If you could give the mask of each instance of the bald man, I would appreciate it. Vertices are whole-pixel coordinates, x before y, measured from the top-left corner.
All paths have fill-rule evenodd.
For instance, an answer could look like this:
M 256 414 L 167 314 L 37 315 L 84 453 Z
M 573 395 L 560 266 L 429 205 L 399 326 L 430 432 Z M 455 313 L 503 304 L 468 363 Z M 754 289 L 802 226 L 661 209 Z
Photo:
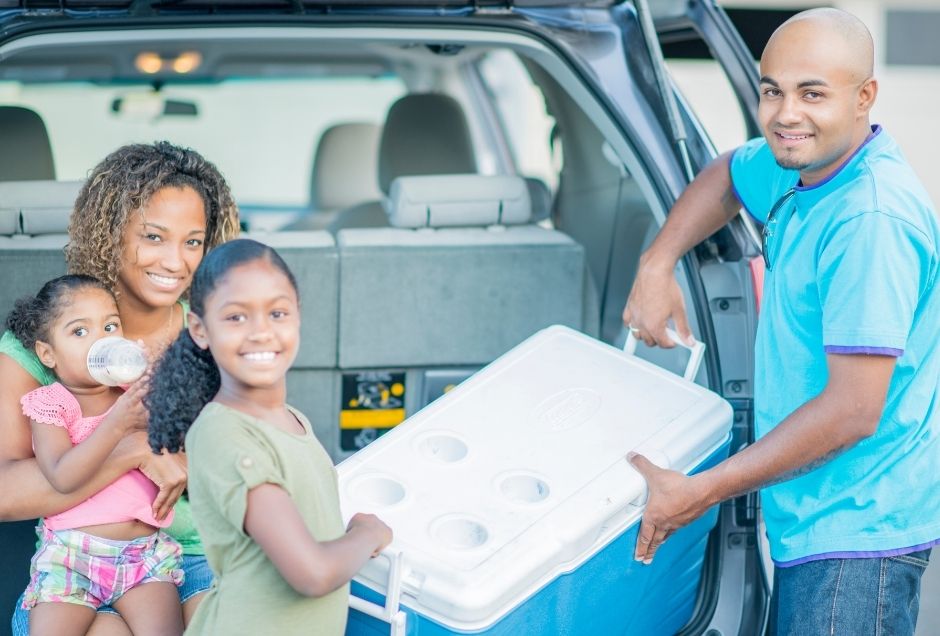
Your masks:
M 928 197 L 890 135 L 868 120 L 877 94 L 871 35 L 857 18 L 832 8 L 798 13 L 773 34 L 761 58 L 759 115 L 763 136 L 714 161 L 701 172 L 676 203 L 655 242 L 645 254 L 623 315 L 626 325 L 649 345 L 673 346 L 663 329 L 671 318 L 682 338 L 691 337 L 674 270 L 682 255 L 745 209 L 763 225 L 764 286 L 755 355 L 755 443 L 712 469 L 692 477 L 659 468 L 639 455 L 630 459 L 648 482 L 650 493 L 634 557 L 648 563 L 671 532 L 693 521 L 716 503 L 759 489 L 776 572 L 771 624 L 776 634 L 913 634 L 916 621 L 920 580 L 932 547 L 940 537 L 940 343 L 940 228 Z

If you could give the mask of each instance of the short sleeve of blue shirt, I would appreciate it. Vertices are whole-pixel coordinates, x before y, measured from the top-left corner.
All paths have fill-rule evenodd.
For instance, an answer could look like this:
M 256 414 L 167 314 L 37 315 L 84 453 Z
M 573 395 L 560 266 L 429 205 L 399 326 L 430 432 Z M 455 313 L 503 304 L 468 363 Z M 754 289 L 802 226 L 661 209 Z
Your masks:
M 930 250 L 928 238 L 909 222 L 881 212 L 866 212 L 855 216 L 836 226 L 821 246 L 817 264 L 817 279 L 823 318 L 823 344 L 827 353 L 863 353 L 899 356 L 903 354 L 921 294 L 928 284 L 926 268 L 922 264 L 930 262 Z
M 770 209 L 779 198 L 799 181 L 798 171 L 781 168 L 777 163 L 765 139 L 761 137 L 750 140 L 733 152 L 730 162 L 730 171 L 732 186 L 736 195 L 748 213 L 761 223 L 765 223 Z

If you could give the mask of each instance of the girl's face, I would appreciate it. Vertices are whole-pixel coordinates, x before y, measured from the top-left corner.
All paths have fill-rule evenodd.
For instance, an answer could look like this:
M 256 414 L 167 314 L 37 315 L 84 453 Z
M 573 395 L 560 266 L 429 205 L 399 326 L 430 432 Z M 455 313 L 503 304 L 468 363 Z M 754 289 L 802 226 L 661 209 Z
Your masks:
M 89 287 L 74 291 L 69 298 L 62 300 L 60 314 L 49 328 L 49 342 L 36 342 L 36 352 L 41 362 L 46 366 L 53 369 L 62 384 L 70 388 L 95 387 L 99 384 L 91 378 L 86 366 L 88 350 L 96 340 L 109 336 L 122 336 L 122 329 L 116 302 L 111 294 L 101 289 Z
M 141 209 L 141 213 L 132 215 L 124 231 L 122 264 L 117 283 L 119 293 L 145 307 L 171 307 L 189 287 L 194 272 L 203 257 L 207 223 L 206 214 L 202 198 L 191 188 L 166 187 L 155 192 L 148 203 Z
M 297 355 L 300 338 L 300 316 L 297 293 L 287 277 L 274 265 L 265 260 L 256 260 L 231 269 L 219 282 L 205 300 L 203 317 L 190 313 L 190 332 L 197 345 L 210 350 L 220 371 L 223 386 L 239 391 L 282 387 L 288 370 Z

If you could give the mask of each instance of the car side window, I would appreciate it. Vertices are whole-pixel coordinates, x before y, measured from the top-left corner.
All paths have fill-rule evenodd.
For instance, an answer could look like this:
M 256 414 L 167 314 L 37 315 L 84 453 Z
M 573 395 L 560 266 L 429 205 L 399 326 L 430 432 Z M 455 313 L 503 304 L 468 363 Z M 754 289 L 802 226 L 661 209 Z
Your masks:
M 561 147 L 555 131 L 555 119 L 547 112 L 544 95 L 532 79 L 519 57 L 509 50 L 497 50 L 487 54 L 478 63 L 478 71 L 495 109 L 517 171 L 521 176 L 539 179 L 547 185 L 552 193 L 556 191 L 561 164 Z

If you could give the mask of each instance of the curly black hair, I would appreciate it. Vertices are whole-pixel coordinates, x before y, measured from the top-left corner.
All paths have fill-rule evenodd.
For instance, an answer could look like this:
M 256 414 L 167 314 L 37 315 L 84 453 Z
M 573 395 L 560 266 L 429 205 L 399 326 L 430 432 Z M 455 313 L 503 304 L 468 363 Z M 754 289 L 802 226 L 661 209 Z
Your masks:
M 71 274 L 58 277 L 45 283 L 36 295 L 21 298 L 16 301 L 14 307 L 5 319 L 6 326 L 27 350 L 33 350 L 37 341 L 49 342 L 50 338 L 50 329 L 66 308 L 71 305 L 74 294 L 83 289 L 91 288 L 100 289 L 113 295 L 106 285 L 92 276 Z
M 188 330 L 184 330 L 163 354 L 155 366 L 148 389 L 143 401 L 149 412 L 149 426 L 148 437 L 151 448 L 158 453 L 165 449 L 170 452 L 177 452 L 183 448 L 186 433 L 203 408 L 218 393 L 222 377 L 210 350 L 200 348 L 193 340 Z M 289 268 L 277 252 L 271 247 L 250 239 L 239 239 L 222 244 L 208 253 L 195 271 L 190 291 L 190 311 L 201 318 L 204 314 L 206 301 L 229 271 L 236 267 L 260 260 L 267 261 L 282 272 L 297 292 L 297 283 Z
M 64 251 L 70 273 L 93 275 L 115 292 L 122 261 L 123 236 L 131 215 L 142 211 L 156 192 L 166 187 L 192 188 L 203 200 L 207 220 L 205 247 L 207 251 L 239 234 L 238 210 L 228 185 L 216 166 L 191 149 L 179 147 L 166 141 L 150 144 L 131 144 L 120 147 L 110 154 L 93 169 L 79 192 L 69 223 L 69 241 Z

